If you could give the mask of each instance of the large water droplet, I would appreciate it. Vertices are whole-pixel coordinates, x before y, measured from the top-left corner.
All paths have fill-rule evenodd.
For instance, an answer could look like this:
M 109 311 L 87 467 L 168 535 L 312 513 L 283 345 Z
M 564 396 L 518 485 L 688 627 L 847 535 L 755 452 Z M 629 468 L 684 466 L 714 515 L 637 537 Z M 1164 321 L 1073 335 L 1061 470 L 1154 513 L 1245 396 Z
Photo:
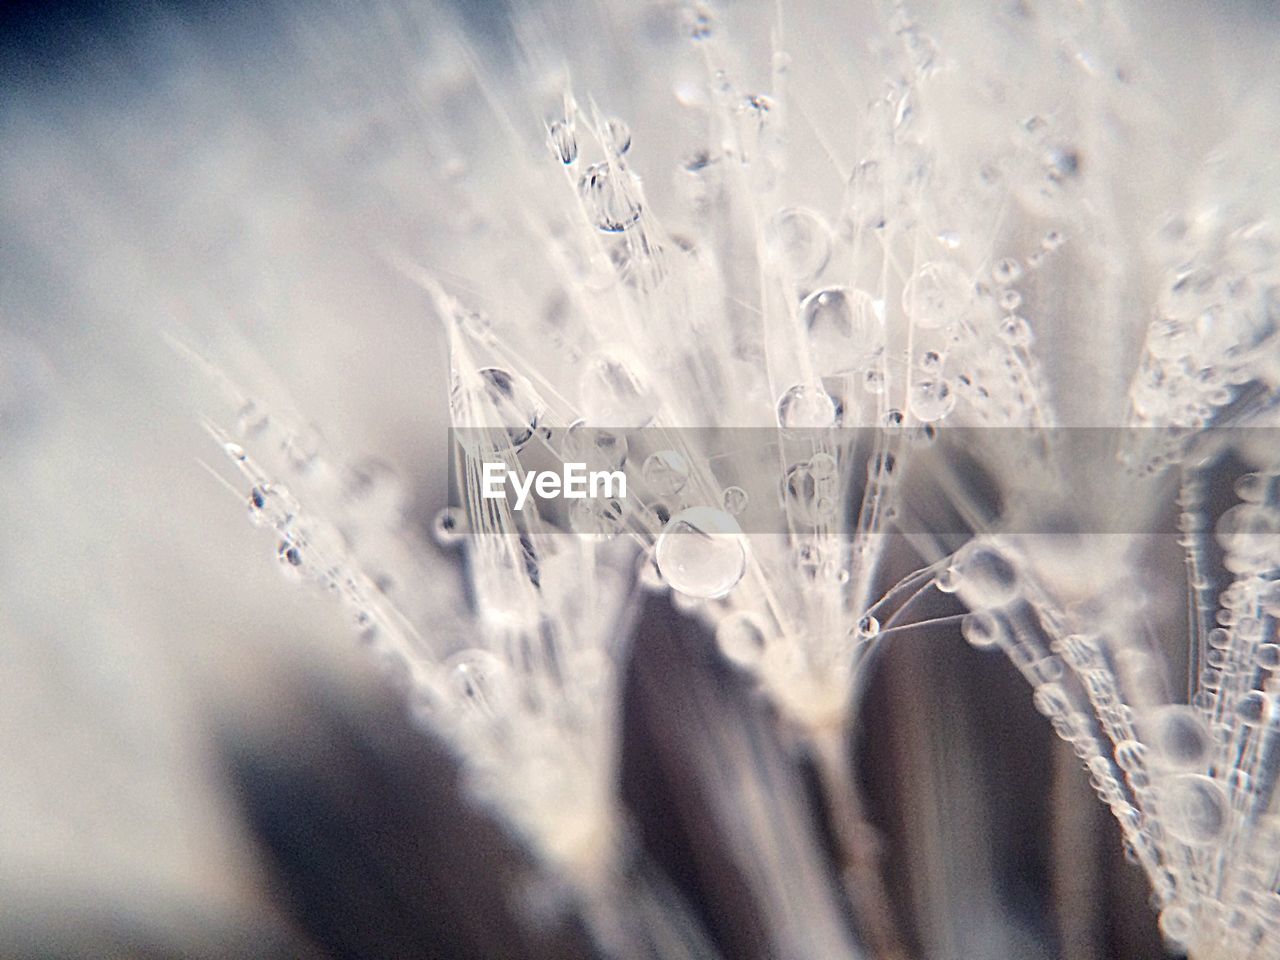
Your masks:
M 797 431 L 826 429 L 837 425 L 838 409 L 833 399 L 821 386 L 800 384 L 786 391 L 779 400 L 777 411 L 779 425 L 785 430 Z
M 615 233 L 625 231 L 640 219 L 641 209 L 633 180 L 628 173 L 614 169 L 606 161 L 589 166 L 579 181 L 579 187 L 597 228 L 603 232 Z
M 841 375 L 864 367 L 875 356 L 883 341 L 880 318 L 875 302 L 863 291 L 834 285 L 814 291 L 800 305 L 801 318 L 808 334 L 812 354 L 821 376 Z
M 793 207 L 780 210 L 770 219 L 765 228 L 765 254 L 793 280 L 804 281 L 814 278 L 826 264 L 830 256 L 831 236 L 829 227 L 819 215 L 806 209 Z
M 697 598 L 714 598 L 726 595 L 741 579 L 746 569 L 747 549 L 745 540 L 737 523 L 727 512 L 711 507 L 700 506 L 687 509 L 673 516 L 664 528 L 655 545 L 655 560 L 666 582 L 681 593 Z
M 1155 710 L 1143 726 L 1150 730 L 1144 737 L 1149 743 L 1155 753 L 1155 758 L 1163 767 L 1177 769 L 1189 769 L 1201 766 L 1205 763 L 1210 744 L 1209 735 L 1202 720 L 1192 707 L 1181 705 L 1170 705 Z
M 1216 842 L 1226 830 L 1229 822 L 1229 814 L 1224 790 L 1215 780 L 1203 775 L 1189 774 L 1176 777 L 1160 787 L 1160 798 L 1164 824 L 1170 835 L 1191 846 L 1204 846 Z

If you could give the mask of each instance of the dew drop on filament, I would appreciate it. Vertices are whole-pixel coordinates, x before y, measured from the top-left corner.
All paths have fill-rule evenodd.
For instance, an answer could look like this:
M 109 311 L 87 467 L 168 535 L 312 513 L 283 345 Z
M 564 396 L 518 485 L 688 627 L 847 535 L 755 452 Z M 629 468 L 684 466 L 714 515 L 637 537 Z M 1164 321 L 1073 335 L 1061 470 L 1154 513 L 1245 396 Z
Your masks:
M 690 597 L 708 599 L 724 596 L 738 584 L 746 571 L 747 547 L 739 525 L 728 513 L 712 507 L 700 506 L 687 509 L 671 517 L 658 538 L 654 552 L 657 565 L 667 583 L 676 590 Z

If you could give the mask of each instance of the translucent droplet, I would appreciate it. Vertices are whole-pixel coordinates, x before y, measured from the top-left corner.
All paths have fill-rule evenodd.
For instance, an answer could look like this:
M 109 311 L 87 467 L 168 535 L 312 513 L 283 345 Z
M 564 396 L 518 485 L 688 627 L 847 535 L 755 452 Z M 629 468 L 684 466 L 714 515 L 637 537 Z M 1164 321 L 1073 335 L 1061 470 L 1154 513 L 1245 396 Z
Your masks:
M 242 462 L 247 459 L 247 455 L 242 446 L 233 442 L 228 442 L 223 445 L 226 453 L 233 461 Z
M 1026 346 L 1032 341 L 1032 332 L 1028 321 L 1020 315 L 1012 315 L 1007 317 L 1002 321 L 1000 329 L 1000 336 L 1003 341 L 1011 346 Z
M 835 509 L 834 493 L 835 479 L 833 475 L 815 476 L 808 462 L 794 464 L 789 467 L 783 485 L 783 502 L 788 516 L 792 521 L 810 525 L 826 522 L 834 515 Z
M 960 589 L 965 602 L 972 607 L 1002 607 L 1018 596 L 1018 579 L 1016 569 L 1000 551 L 986 544 L 972 542 L 960 550 L 953 564 L 953 570 L 960 578 Z
M 1229 822 L 1229 814 L 1225 792 L 1218 782 L 1204 775 L 1188 774 L 1173 778 L 1161 787 L 1160 795 L 1164 826 L 1171 836 L 1190 846 L 1204 846 L 1216 842 L 1226 830 Z
M 257 527 L 267 523 L 268 519 L 264 514 L 270 491 L 269 485 L 256 485 L 251 489 L 248 499 L 248 505 L 251 522 Z
M 1163 936 L 1173 944 L 1181 946 L 1189 945 L 1194 935 L 1195 929 L 1195 923 L 1192 914 L 1183 906 L 1175 904 L 1166 907 L 1159 913 L 1159 927 Z
M 464 512 L 458 507 L 445 507 L 436 514 L 433 523 L 433 535 L 438 544 L 446 547 L 455 545 L 464 538 L 467 526 Z
M 1042 249 L 1048 252 L 1057 251 L 1065 242 L 1065 236 L 1060 230 L 1050 230 L 1043 237 L 1041 243 Z
M 606 123 L 605 132 L 611 146 L 620 155 L 627 153 L 631 146 L 632 138 L 630 129 L 626 123 L 617 118 L 610 118 Z
M 574 164 L 578 157 L 578 146 L 575 129 L 572 123 L 556 120 L 548 124 L 548 134 L 552 148 L 561 163 L 568 165 Z
M 947 379 L 920 379 L 913 383 L 911 389 L 910 408 L 913 415 L 922 422 L 935 422 L 944 418 L 954 409 L 956 398 Z
M 1270 554 L 1275 553 L 1280 542 L 1280 511 L 1260 504 L 1244 503 L 1230 508 L 1219 519 L 1215 528 L 1217 539 L 1225 550 L 1242 558 L 1264 562 Z
M 278 548 L 278 557 L 282 566 L 282 570 L 292 578 L 296 578 L 303 563 L 302 554 L 297 545 L 289 540 L 282 540 Z
M 883 338 L 879 314 L 872 298 L 864 292 L 846 287 L 835 286 L 819 289 L 808 295 L 800 305 L 800 313 L 807 332 L 814 361 L 820 376 L 841 375 L 865 366 L 882 346 Z
M 978 611 L 964 616 L 961 622 L 961 632 L 967 642 L 977 649 L 989 649 L 997 645 L 1003 637 L 1003 629 L 996 617 L 985 611 Z
M 587 204 L 597 228 L 603 232 L 616 233 L 626 230 L 640 220 L 641 208 L 633 181 L 628 172 L 615 170 L 606 161 L 589 166 L 579 181 L 579 188 Z
M 1003 258 L 995 263 L 992 269 L 992 279 L 999 285 L 1007 285 L 1015 282 L 1022 277 L 1023 271 L 1018 261 L 1012 258 Z
M 1248 473 L 1241 476 L 1235 481 L 1234 488 L 1236 495 L 1243 501 L 1250 503 L 1261 503 L 1266 500 L 1272 488 L 1275 478 L 1273 474 L 1257 473 Z
M 606 355 L 599 355 L 587 361 L 579 383 L 579 394 L 583 411 L 589 420 L 606 428 L 623 429 L 637 429 L 648 425 L 656 413 L 658 404 L 655 398 L 628 366 L 620 360 Z
M 817 480 L 833 480 L 838 474 L 839 470 L 837 460 L 829 454 L 820 452 L 814 455 L 809 462 L 809 471 Z
M 748 506 L 749 497 L 745 490 L 738 486 L 729 486 L 722 491 L 722 505 L 726 512 L 735 517 L 741 516 Z
M 1262 644 L 1257 648 L 1257 661 L 1259 666 L 1264 669 L 1271 670 L 1275 670 L 1280 669 L 1280 645 L 1272 643 Z
M 1142 769 L 1146 763 L 1147 747 L 1139 741 L 1128 739 L 1119 741 L 1116 745 L 1114 754 L 1117 765 L 1126 773 Z
M 662 450 L 654 453 L 647 457 L 642 466 L 642 474 L 646 483 L 655 494 L 664 497 L 674 495 L 684 488 L 689 478 L 689 466 L 683 455 L 673 450 Z
M 1011 312 L 1019 308 L 1023 301 L 1022 293 L 1014 288 L 1007 288 L 1001 292 L 998 301 L 1001 308 L 1007 312 Z
M 879 634 L 881 629 L 880 621 L 873 615 L 866 615 L 859 620 L 858 629 L 859 636 L 865 639 L 873 638 Z
M 472 455 L 485 455 L 503 451 L 508 444 L 511 450 L 520 450 L 532 437 L 542 413 L 541 400 L 525 377 L 497 367 L 488 367 L 458 378 L 451 393 L 453 419 L 458 440 Z
M 1170 705 L 1154 710 L 1148 724 L 1151 732 L 1145 738 L 1151 746 L 1161 766 L 1174 769 L 1188 769 L 1198 767 L 1205 763 L 1210 743 L 1208 731 L 1200 717 L 1192 707 L 1180 705 Z
M 837 425 L 838 411 L 835 403 L 831 397 L 821 386 L 800 384 L 786 391 L 778 401 L 777 414 L 779 425 L 785 430 L 801 431 L 827 429 Z
M 716 628 L 716 641 L 722 655 L 728 660 L 738 666 L 749 669 L 757 667 L 763 659 L 767 645 L 767 637 L 759 620 L 752 614 L 742 611 L 737 611 L 729 614 L 720 620 Z
M 973 282 L 957 265 L 945 262 L 931 262 L 921 266 L 903 288 L 903 308 L 918 328 L 925 329 L 949 328 L 961 322 L 972 306 Z
M 489 651 L 481 649 L 467 649 L 452 656 L 446 665 L 450 693 L 462 704 L 486 716 L 499 715 L 506 707 L 513 692 L 509 667 L 504 661 Z
M 792 280 L 805 281 L 814 278 L 826 264 L 830 256 L 831 236 L 829 227 L 819 215 L 806 209 L 793 207 L 778 211 L 769 221 L 765 228 L 765 250 L 770 259 L 779 265 Z
M 1237 718 L 1243 725 L 1251 727 L 1262 725 L 1266 723 L 1270 710 L 1270 701 L 1266 695 L 1259 691 L 1250 691 L 1242 696 L 1237 702 L 1236 709 Z
M 687 509 L 673 516 L 664 528 L 655 545 L 654 556 L 663 577 L 675 590 L 695 598 L 714 598 L 724 596 L 741 580 L 746 570 L 747 548 L 739 526 L 732 516 L 716 508 L 701 506 Z

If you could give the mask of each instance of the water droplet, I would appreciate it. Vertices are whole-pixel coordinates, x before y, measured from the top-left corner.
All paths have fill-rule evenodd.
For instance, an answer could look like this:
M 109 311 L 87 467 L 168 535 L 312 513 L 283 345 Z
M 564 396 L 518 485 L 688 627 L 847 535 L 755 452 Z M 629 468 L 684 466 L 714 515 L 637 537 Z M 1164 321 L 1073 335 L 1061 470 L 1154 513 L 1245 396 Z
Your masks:
M 961 632 L 967 642 L 977 649 L 989 649 L 997 645 L 1003 637 L 1003 629 L 996 617 L 985 611 L 978 611 L 964 616 L 961 622 Z
M 726 512 L 735 517 L 741 516 L 746 509 L 749 499 L 745 490 L 737 486 L 729 486 L 722 491 L 722 504 Z
M 1247 561 L 1265 562 L 1270 554 L 1275 553 L 1280 531 L 1280 511 L 1260 504 L 1245 503 L 1234 506 L 1222 514 L 1215 527 L 1216 538 L 1227 552 Z
M 629 126 L 619 118 L 610 118 L 606 123 L 605 133 L 612 148 L 620 155 L 627 153 L 631 146 L 632 138 Z
M 662 497 L 674 495 L 684 488 L 689 478 L 689 466 L 683 455 L 673 450 L 662 450 L 654 453 L 647 457 L 642 466 L 642 474 L 645 481 L 654 493 Z
M 986 544 L 970 543 L 958 553 L 952 566 L 953 572 L 959 576 L 962 598 L 972 607 L 1002 607 L 1018 596 L 1018 579 L 1016 569 L 1000 551 Z
M 700 506 L 687 509 L 673 516 L 659 535 L 654 552 L 656 563 L 667 583 L 680 592 L 695 598 L 714 598 L 724 596 L 742 579 L 746 569 L 747 546 L 737 522 L 728 513 L 715 508 Z
M 721 654 L 728 660 L 738 666 L 748 669 L 757 668 L 763 659 L 767 645 L 767 637 L 762 625 L 756 616 L 744 611 L 736 611 L 727 615 L 717 624 L 715 636 Z
M 1011 315 L 1004 319 L 1000 328 L 1000 336 L 1003 341 L 1011 346 L 1026 346 L 1032 341 L 1032 332 L 1028 321 L 1020 315 Z
M 1043 237 L 1041 243 L 1042 249 L 1047 252 L 1057 251 L 1065 242 L 1065 236 L 1060 230 L 1050 230 Z
M 1237 703 L 1236 708 L 1237 717 L 1243 725 L 1251 727 L 1262 725 L 1266 723 L 1270 710 L 1270 701 L 1266 695 L 1258 691 L 1250 691 L 1242 696 Z
M 1204 764 L 1210 746 L 1209 735 L 1202 720 L 1192 707 L 1180 705 L 1169 705 L 1153 711 L 1150 719 L 1144 726 L 1150 726 L 1150 732 L 1145 738 L 1163 767 L 1177 769 L 1195 768 Z
M 1280 669 L 1280 645 L 1272 643 L 1260 645 L 1257 649 L 1257 661 L 1259 666 L 1264 669 L 1271 670 L 1275 670 Z
M 617 233 L 628 229 L 641 218 L 641 206 L 635 195 L 635 184 L 629 173 L 612 168 L 606 161 L 589 166 L 579 181 L 579 188 L 586 202 L 598 229 L 607 233 Z
M 873 299 L 863 291 L 834 285 L 814 291 L 803 300 L 800 306 L 800 315 L 808 335 L 812 354 L 821 376 L 841 375 L 862 367 L 874 357 L 883 340 L 880 318 Z
M 548 124 L 548 133 L 552 149 L 559 160 L 565 165 L 572 165 L 578 159 L 578 145 L 574 125 L 568 122 L 557 120 Z
M 480 456 L 520 449 L 532 438 L 542 412 L 541 400 L 525 378 L 501 368 L 487 367 L 457 379 L 451 394 L 451 406 L 457 439 L 471 454 Z
M 1159 913 L 1159 927 L 1163 936 L 1174 945 L 1185 946 L 1189 945 L 1195 931 L 1195 922 L 1192 915 L 1186 908 L 1179 905 L 1175 904 L 1164 907 Z
M 835 475 L 815 476 L 809 462 L 792 464 L 788 470 L 783 483 L 783 502 L 790 520 L 805 524 L 814 525 L 829 520 L 835 513 Z
M 296 577 L 303 562 L 303 557 L 297 545 L 288 540 L 281 540 L 278 549 L 278 557 L 284 571 L 292 577 Z
M 830 256 L 831 240 L 830 229 L 819 215 L 803 208 L 791 207 L 779 211 L 769 220 L 764 233 L 765 251 L 769 258 L 780 266 L 791 279 L 799 282 L 813 279 L 826 264 Z
M 832 398 L 821 386 L 800 384 L 792 387 L 781 396 L 777 408 L 778 424 L 785 430 L 801 431 L 826 429 L 837 425 L 838 409 Z
M 1226 830 L 1230 818 L 1224 790 L 1216 781 L 1206 776 L 1195 774 L 1186 774 L 1174 778 L 1160 788 L 1161 805 L 1165 827 L 1170 835 L 1190 846 L 1204 846 L 1216 842 Z
M 866 639 L 870 639 L 876 637 L 879 633 L 881 629 L 881 624 L 877 617 L 870 615 L 866 615 L 859 620 L 858 628 L 858 632 L 861 638 Z
M 902 297 L 904 309 L 918 328 L 925 329 L 938 329 L 951 327 L 962 321 L 972 304 L 973 282 L 957 265 L 946 262 L 931 262 L 921 266 L 904 287 Z
M 956 397 L 948 382 L 943 379 L 922 379 L 914 382 L 911 389 L 910 409 L 913 415 L 922 422 L 934 422 L 945 418 L 955 406 Z
M 1117 765 L 1126 773 L 1142 769 L 1146 763 L 1147 747 L 1139 741 L 1128 739 L 1119 741 L 1116 745 L 1114 754 Z
M 1002 309 L 1008 312 L 1012 312 L 1020 307 L 1023 301 L 1022 294 L 1016 288 L 1007 288 L 1000 293 L 999 298 L 999 304 Z
M 1235 480 L 1234 489 L 1237 496 L 1243 501 L 1250 503 L 1262 503 L 1267 499 L 1272 489 L 1275 478 L 1273 474 L 1257 473 L 1247 473 Z
M 995 263 L 992 268 L 992 279 L 998 284 L 1003 286 L 1016 282 L 1023 274 L 1022 266 L 1014 258 L 1003 258 Z
M 267 504 L 271 488 L 267 485 L 257 485 L 251 489 L 248 499 L 248 504 L 251 522 L 255 525 L 262 525 L 268 522 L 268 518 L 263 513 Z
M 432 532 L 437 543 L 444 547 L 454 546 L 464 538 L 467 527 L 465 515 L 461 509 L 456 507 L 445 507 L 436 513 L 433 523 Z

